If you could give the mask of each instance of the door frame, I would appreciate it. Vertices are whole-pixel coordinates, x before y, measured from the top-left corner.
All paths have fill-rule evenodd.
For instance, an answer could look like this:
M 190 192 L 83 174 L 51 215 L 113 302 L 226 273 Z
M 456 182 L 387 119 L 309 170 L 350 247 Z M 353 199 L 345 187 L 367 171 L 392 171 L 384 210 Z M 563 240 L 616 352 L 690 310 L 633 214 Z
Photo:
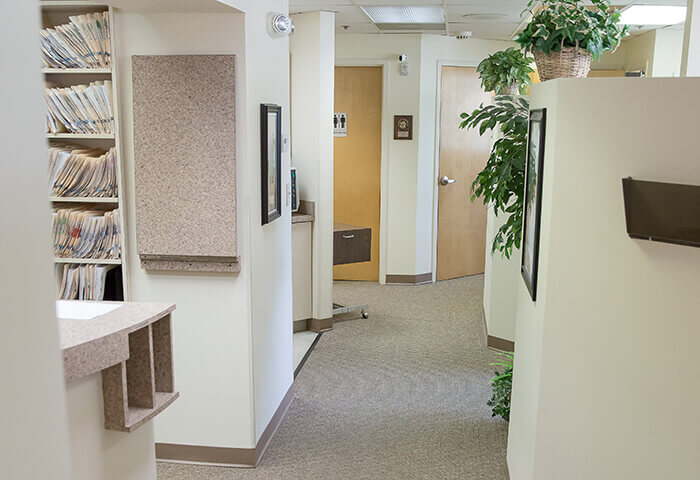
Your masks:
M 393 132 L 393 125 L 388 106 L 389 92 L 389 60 L 378 58 L 353 58 L 349 59 L 341 58 L 336 58 L 334 67 L 382 67 L 382 104 L 380 170 L 380 216 L 379 249 L 379 284 L 386 284 L 387 232 L 388 190 L 388 167 L 386 163 L 388 158 L 389 144 L 389 137 L 388 132 Z
M 438 226 L 438 210 L 439 194 L 438 177 L 440 170 L 440 137 L 441 115 L 441 97 L 442 67 L 447 66 L 476 68 L 481 60 L 465 60 L 455 61 L 438 59 L 437 63 L 436 82 L 435 123 L 435 141 L 433 175 L 433 206 L 432 237 L 431 253 L 432 279 L 433 284 L 437 281 L 437 248 Z

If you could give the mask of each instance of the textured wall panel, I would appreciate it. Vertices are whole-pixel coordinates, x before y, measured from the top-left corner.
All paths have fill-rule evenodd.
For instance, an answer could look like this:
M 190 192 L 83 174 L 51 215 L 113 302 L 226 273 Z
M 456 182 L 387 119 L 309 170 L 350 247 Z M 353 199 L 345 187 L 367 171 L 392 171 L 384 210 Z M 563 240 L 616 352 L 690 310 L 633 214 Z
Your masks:
M 235 55 L 174 55 L 169 56 L 132 56 L 137 249 L 144 268 L 162 270 L 239 271 L 236 231 Z

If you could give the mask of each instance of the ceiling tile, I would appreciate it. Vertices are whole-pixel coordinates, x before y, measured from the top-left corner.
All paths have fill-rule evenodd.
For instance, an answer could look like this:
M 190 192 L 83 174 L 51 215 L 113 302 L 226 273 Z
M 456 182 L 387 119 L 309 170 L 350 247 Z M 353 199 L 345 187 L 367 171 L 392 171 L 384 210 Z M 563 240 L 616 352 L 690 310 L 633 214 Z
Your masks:
M 372 23 L 358 23 L 349 25 L 347 30 L 343 29 L 341 25 L 337 23 L 336 29 L 336 33 L 341 34 L 373 34 L 378 33 L 377 27 Z
M 503 40 L 508 40 L 519 24 L 515 22 L 511 23 L 507 22 L 496 23 L 490 22 L 483 22 L 481 23 L 449 23 L 449 31 L 453 34 L 462 31 L 471 31 L 474 38 Z
M 329 6 L 323 10 L 336 12 L 336 25 L 340 25 L 358 23 L 368 23 L 370 20 L 359 7 L 353 6 Z M 319 10 L 319 7 L 307 4 L 304 5 L 290 6 L 289 13 L 298 13 Z

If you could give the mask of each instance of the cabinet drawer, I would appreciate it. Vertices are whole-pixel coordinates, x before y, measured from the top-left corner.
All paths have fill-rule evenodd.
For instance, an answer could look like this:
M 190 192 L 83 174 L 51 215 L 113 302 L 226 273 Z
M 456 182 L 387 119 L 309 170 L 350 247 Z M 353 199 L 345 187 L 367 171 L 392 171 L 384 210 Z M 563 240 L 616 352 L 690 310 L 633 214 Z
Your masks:
M 334 259 L 333 264 L 336 265 L 361 262 L 370 261 L 371 253 L 371 228 L 358 228 L 356 229 L 336 229 L 334 232 L 334 240 L 333 244 L 334 248 Z

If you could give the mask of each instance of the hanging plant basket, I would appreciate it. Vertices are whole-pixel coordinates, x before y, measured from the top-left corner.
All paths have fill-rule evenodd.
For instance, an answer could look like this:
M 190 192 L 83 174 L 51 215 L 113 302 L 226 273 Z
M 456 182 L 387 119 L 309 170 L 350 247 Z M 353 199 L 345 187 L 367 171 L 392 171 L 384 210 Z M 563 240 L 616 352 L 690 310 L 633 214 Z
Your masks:
M 496 96 L 497 95 L 519 95 L 520 89 L 520 83 L 518 82 L 512 82 L 511 84 L 506 87 L 504 87 L 494 92 Z
M 551 80 L 557 78 L 586 78 L 590 70 L 592 55 L 591 53 L 579 47 L 566 47 L 558 51 L 552 51 L 548 54 L 538 51 L 534 52 L 535 61 L 541 81 Z

